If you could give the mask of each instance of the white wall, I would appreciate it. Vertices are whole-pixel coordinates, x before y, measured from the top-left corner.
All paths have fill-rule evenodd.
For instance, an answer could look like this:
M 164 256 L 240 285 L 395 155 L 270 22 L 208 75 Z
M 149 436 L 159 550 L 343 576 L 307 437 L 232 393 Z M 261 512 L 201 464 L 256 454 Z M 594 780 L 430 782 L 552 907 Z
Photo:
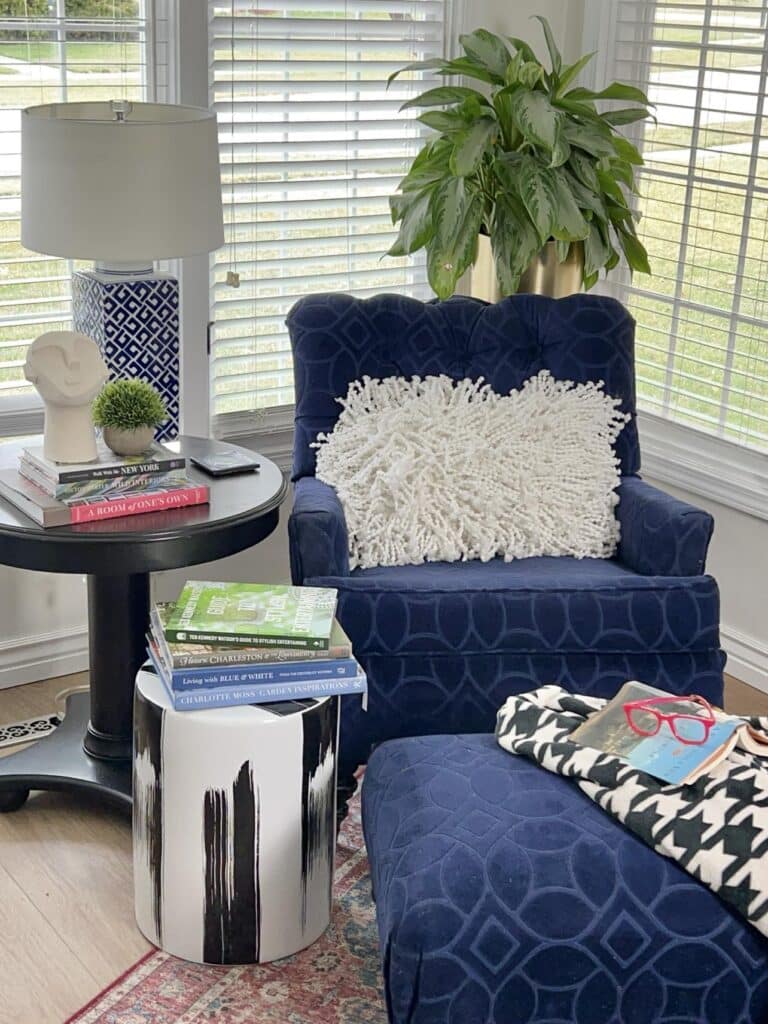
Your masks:
M 287 523 L 291 508 L 291 497 L 290 493 L 280 511 L 280 520 L 276 529 L 265 541 L 239 554 L 211 563 L 160 573 L 153 578 L 153 594 L 157 600 L 175 600 L 186 579 L 212 580 L 290 582 L 287 528 Z
M 728 656 L 726 671 L 738 678 L 768 692 L 768 621 L 766 595 L 766 581 L 768 577 L 768 522 L 714 501 L 653 480 L 649 474 L 647 479 L 658 487 L 710 512 L 715 518 L 715 529 L 710 548 L 707 569 L 718 581 L 721 597 L 721 639 Z
M 0 566 L 0 688 L 77 671 L 84 667 L 84 652 L 87 646 L 85 584 L 81 576 L 65 576 L 12 569 Z
M 532 20 L 534 15 L 540 15 L 548 19 L 556 39 L 566 60 L 573 61 L 581 55 L 581 45 L 583 10 L 583 0 L 518 0 L 514 2 L 507 0 L 465 0 L 464 20 L 464 31 L 482 27 L 499 34 L 517 36 L 531 43 L 537 53 L 547 54 L 539 21 Z

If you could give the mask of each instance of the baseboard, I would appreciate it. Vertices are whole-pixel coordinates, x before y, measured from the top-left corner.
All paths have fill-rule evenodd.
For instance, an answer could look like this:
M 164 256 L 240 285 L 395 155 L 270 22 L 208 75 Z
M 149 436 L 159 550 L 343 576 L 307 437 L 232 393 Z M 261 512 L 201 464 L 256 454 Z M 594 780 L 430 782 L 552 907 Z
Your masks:
M 768 643 L 755 637 L 723 624 L 721 628 L 721 643 L 728 656 L 726 672 L 737 679 L 768 694 Z
M 66 630 L 18 638 L 0 642 L 0 690 L 18 685 L 87 670 L 88 666 L 88 638 L 87 629 L 84 625 Z

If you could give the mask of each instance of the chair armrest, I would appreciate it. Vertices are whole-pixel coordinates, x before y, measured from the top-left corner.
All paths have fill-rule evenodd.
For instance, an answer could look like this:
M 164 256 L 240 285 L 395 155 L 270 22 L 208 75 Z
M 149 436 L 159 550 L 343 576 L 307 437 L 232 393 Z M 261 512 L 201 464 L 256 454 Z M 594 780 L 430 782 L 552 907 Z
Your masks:
M 619 502 L 617 511 L 621 532 L 618 554 L 619 559 L 636 572 L 645 575 L 674 576 L 696 576 L 704 573 L 708 546 L 712 535 L 714 521 L 711 515 L 648 484 L 637 476 L 624 477 L 618 490 Z
M 348 533 L 343 509 L 334 488 L 312 476 L 300 478 L 294 485 L 293 507 L 288 524 L 292 582 L 299 585 L 309 578 L 321 576 L 349 576 Z

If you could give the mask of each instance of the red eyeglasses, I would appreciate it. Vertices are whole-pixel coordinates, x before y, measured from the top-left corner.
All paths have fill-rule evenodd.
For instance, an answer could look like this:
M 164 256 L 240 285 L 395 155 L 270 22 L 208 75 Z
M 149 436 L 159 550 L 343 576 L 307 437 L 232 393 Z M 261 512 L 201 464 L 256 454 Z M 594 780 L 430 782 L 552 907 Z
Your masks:
M 683 744 L 698 745 L 705 743 L 716 720 L 712 707 L 704 698 L 697 695 L 684 696 L 654 697 L 628 702 L 623 705 L 628 724 L 633 731 L 642 736 L 652 736 L 657 734 L 665 722 L 677 740 Z M 687 701 L 699 704 L 707 714 L 701 715 L 678 712 L 664 713 L 657 706 Z

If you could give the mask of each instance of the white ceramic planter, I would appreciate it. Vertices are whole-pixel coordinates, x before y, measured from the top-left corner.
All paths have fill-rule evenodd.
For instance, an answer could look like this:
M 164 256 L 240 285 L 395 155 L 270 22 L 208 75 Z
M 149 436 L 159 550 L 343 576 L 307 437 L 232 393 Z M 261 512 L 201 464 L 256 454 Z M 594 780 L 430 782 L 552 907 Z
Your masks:
M 154 427 L 143 427 L 127 430 L 111 427 L 105 427 L 103 431 L 104 442 L 115 454 L 128 456 L 140 454 L 148 449 L 154 438 Z

